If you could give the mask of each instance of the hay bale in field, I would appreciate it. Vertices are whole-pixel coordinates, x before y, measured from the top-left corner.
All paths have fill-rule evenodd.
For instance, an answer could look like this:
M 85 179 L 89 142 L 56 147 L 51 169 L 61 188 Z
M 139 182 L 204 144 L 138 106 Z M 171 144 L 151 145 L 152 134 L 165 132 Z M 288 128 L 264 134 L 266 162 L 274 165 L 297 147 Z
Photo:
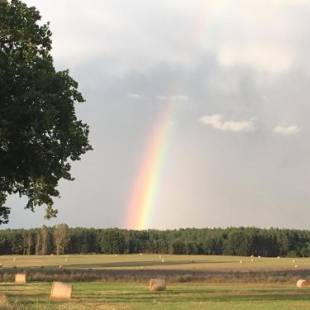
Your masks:
M 294 259 L 293 258 L 292 263 L 295 263 L 297 261 Z
M 59 269 L 63 269 L 63 266 L 61 265 L 58 266 Z
M 161 291 L 166 290 L 166 283 L 165 279 L 155 278 L 156 279 L 152 278 L 154 279 L 150 279 L 149 286 L 149 290 L 153 292 L 156 291 Z
M 302 279 L 301 279 L 297 281 L 296 286 L 299 288 L 310 287 L 310 281 Z
M 25 284 L 26 282 L 26 273 L 19 273 L 15 275 L 15 283 L 18 284 Z
M 5 294 L 0 293 L 0 307 L 4 306 L 8 306 L 9 305 L 8 300 Z
M 294 265 L 294 268 L 298 268 L 299 267 L 296 263 L 296 265 Z
M 72 294 L 72 290 L 73 288 L 71 284 L 64 283 L 60 282 L 53 282 L 50 295 L 50 299 L 59 299 L 64 300 L 71 299 Z
M 244 262 L 241 260 L 238 262 L 241 264 Z

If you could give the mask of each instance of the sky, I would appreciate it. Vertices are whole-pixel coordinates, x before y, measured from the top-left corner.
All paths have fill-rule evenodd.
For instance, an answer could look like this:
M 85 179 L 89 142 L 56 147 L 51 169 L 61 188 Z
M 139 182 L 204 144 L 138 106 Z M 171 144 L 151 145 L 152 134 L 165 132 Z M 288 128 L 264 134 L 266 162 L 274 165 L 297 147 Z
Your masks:
M 12 197 L 8 204 L 12 209 L 10 224 L 2 227 L 34 227 L 64 222 L 71 226 L 100 227 L 127 227 L 128 210 L 133 190 L 139 174 L 143 173 L 143 164 L 153 131 L 160 131 L 161 124 L 158 120 L 169 105 L 170 110 L 166 121 L 167 129 L 163 133 L 161 158 L 154 157 L 157 174 L 156 188 L 144 228 L 216 227 L 241 226 L 309 228 L 310 208 L 310 122 L 310 60 L 310 0 L 94 0 L 90 1 L 74 0 L 51 1 L 25 0 L 27 4 L 37 6 L 45 22 L 49 20 L 53 36 L 53 56 L 57 70 L 69 69 L 71 74 L 77 81 L 87 103 L 77 107 L 79 117 L 90 125 L 90 141 L 95 149 L 73 165 L 74 182 L 60 182 L 61 198 L 54 201 L 59 211 L 58 219 L 46 222 L 40 209 L 34 214 L 23 209 L 25 201 Z

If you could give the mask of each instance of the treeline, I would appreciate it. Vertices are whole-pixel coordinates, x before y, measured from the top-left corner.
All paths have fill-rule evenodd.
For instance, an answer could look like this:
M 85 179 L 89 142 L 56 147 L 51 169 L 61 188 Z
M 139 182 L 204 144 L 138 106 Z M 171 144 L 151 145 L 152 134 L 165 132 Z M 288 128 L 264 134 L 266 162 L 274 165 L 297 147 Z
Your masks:
M 65 223 L 56 226 L 31 229 L 10 229 L 0 230 L 0 254 L 47 255 L 52 254 L 81 254 L 94 253 L 117 254 L 144 253 L 177 254 L 206 254 L 252 256 L 297 256 L 306 257 L 310 256 L 310 231 L 302 230 L 242 228 L 210 229 L 197 229 L 193 228 L 161 231 L 157 230 L 140 231 L 117 229 L 69 228 Z

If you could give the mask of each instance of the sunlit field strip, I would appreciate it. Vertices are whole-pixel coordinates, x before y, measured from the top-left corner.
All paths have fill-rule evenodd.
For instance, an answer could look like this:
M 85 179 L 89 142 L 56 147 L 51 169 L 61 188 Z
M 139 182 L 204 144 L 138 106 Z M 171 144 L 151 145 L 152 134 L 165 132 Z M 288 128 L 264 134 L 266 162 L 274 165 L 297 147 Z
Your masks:
M 227 256 L 191 255 L 164 255 L 136 254 L 134 255 L 73 255 L 51 256 L 0 256 L 0 262 L 3 268 L 22 267 L 40 267 L 45 266 L 56 267 L 60 265 L 67 268 L 90 268 L 99 269 L 103 268 L 132 269 L 142 268 L 147 269 L 171 269 L 175 270 L 179 269 L 196 270 L 279 270 L 310 269 L 310 258 L 267 258 Z

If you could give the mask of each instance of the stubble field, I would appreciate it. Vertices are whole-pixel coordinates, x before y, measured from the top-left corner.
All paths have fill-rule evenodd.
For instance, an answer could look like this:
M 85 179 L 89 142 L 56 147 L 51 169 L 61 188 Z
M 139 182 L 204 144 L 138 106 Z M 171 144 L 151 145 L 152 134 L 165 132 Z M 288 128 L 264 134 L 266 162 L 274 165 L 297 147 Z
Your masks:
M 262 258 L 219 256 L 205 256 L 141 255 L 87 255 L 51 256 L 0 256 L 1 272 L 0 292 L 6 296 L 7 305 L 3 304 L 1 309 L 126 309 L 130 310 L 139 309 L 274 309 L 310 309 L 310 289 L 296 289 L 296 280 L 300 278 L 310 278 L 310 258 Z M 52 280 L 62 280 L 73 284 L 73 295 L 71 301 L 50 301 L 49 296 Z M 150 293 L 147 288 L 148 278 L 158 276 L 167 278 L 167 291 Z M 14 274 L 20 271 L 25 271 L 28 276 L 28 283 L 21 285 L 13 283 Z

